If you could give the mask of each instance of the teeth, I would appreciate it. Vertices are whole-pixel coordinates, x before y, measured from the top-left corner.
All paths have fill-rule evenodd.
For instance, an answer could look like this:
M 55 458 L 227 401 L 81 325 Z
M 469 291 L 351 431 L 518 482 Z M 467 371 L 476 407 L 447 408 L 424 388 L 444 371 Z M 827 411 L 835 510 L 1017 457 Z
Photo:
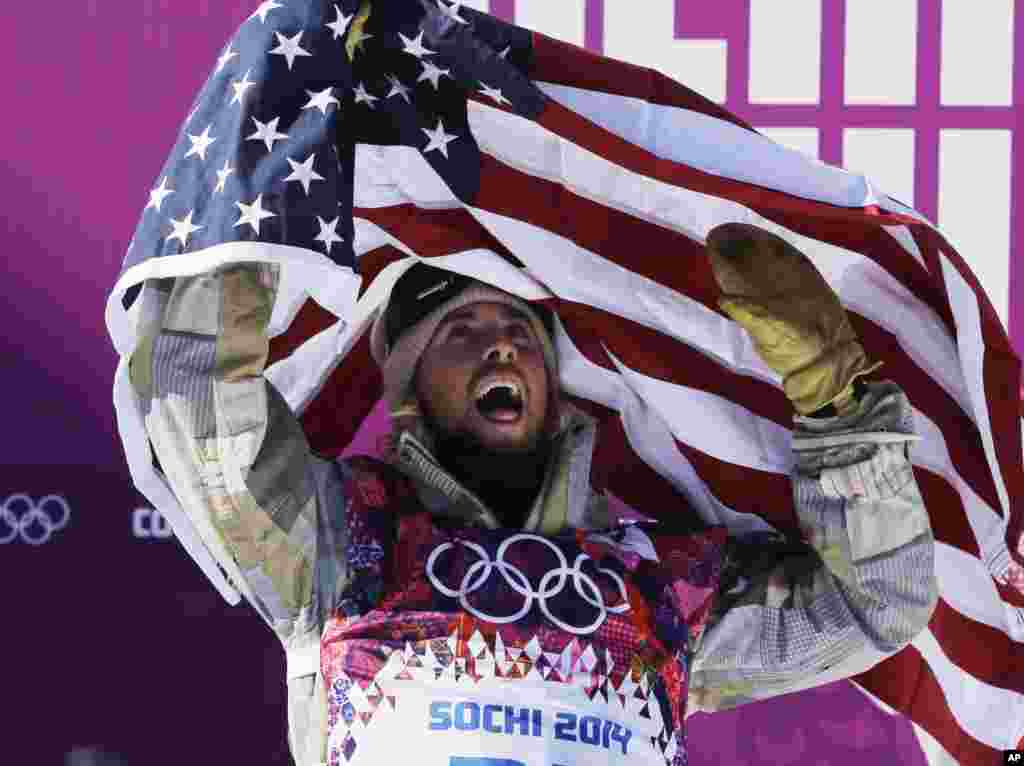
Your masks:
M 510 388 L 514 397 L 521 400 L 522 396 L 521 390 L 518 384 L 514 381 L 502 379 L 497 379 L 487 382 L 479 388 L 476 394 L 476 401 L 482 398 L 488 393 L 495 388 L 502 386 Z

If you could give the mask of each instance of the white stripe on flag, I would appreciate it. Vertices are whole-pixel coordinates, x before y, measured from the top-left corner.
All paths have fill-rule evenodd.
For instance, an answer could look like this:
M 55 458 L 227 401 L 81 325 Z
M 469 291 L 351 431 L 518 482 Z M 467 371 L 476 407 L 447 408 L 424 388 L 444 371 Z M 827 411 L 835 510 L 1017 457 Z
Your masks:
M 755 469 L 789 475 L 792 468 L 791 430 L 759 416 L 742 406 L 716 394 L 659 380 L 630 369 L 619 361 L 606 349 L 619 369 L 625 383 L 650 406 L 659 411 L 675 438 L 685 444 L 697 446 L 702 452 L 722 461 Z
M 952 311 L 957 325 L 957 344 L 960 352 L 959 358 L 973 408 L 973 418 L 978 425 L 992 476 L 1007 520 L 1011 507 L 1001 467 L 997 457 L 991 431 L 991 425 L 985 388 L 983 369 L 985 349 L 977 297 L 945 255 L 940 252 L 940 261 Z M 987 550 L 982 553 L 987 558 L 994 557 L 995 553 Z
M 676 107 L 650 103 L 638 98 L 598 92 L 557 84 L 538 82 L 540 89 L 557 102 L 603 128 L 661 158 L 669 159 L 715 175 L 779 190 L 796 196 L 846 207 L 860 207 L 875 204 L 879 201 L 866 177 L 824 163 L 777 143 L 766 137 L 715 117 Z
M 1005 634 L 1016 643 L 1024 644 L 1024 631 L 1016 620 L 1012 620 L 990 574 L 981 560 L 955 547 L 936 541 L 935 546 L 935 569 L 941 596 L 949 606 L 967 619 L 989 626 Z
M 1019 734 L 1024 728 L 1024 697 L 1018 693 L 989 685 L 975 678 L 949 660 L 930 629 L 925 629 L 911 643 L 923 656 L 941 688 L 951 713 L 965 732 L 975 739 L 995 749 L 1009 749 L 1015 747 Z

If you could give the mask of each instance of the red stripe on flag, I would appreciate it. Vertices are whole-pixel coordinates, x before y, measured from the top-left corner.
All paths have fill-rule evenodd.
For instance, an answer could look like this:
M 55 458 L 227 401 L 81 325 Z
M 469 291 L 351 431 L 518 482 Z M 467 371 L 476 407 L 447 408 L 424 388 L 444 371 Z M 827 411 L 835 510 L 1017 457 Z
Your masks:
M 735 115 L 696 92 L 654 70 L 596 54 L 584 48 L 555 39 L 538 32 L 533 32 L 532 60 L 529 75 L 535 81 L 555 83 L 593 91 L 641 99 L 657 104 L 681 108 L 711 116 L 755 132 L 751 127 Z
M 631 447 L 618 412 L 591 401 L 567 395 L 568 401 L 582 411 L 597 419 L 598 425 L 590 478 L 592 488 L 599 493 L 606 489 L 641 514 L 668 522 L 692 523 L 694 530 L 706 526 L 685 495 L 641 459 Z
M 423 209 L 409 203 L 377 208 L 354 208 L 353 216 L 369 220 L 414 249 L 417 254 L 423 257 L 443 256 L 462 251 L 477 248 L 488 248 L 520 268 L 524 264 L 467 211 L 462 208 L 440 209 Z M 366 275 L 361 259 L 358 268 L 360 275 Z
M 354 345 L 342 364 L 338 365 L 326 381 L 321 391 L 304 411 L 300 419 L 312 450 L 320 455 L 333 457 L 339 455 L 352 441 L 365 419 L 379 400 L 382 383 L 382 376 L 370 353 L 369 346 L 370 331 L 366 331 Z
M 1002 582 L 993 578 L 1001 598 L 1004 602 L 1013 607 L 1024 608 L 1024 592 L 1016 587 L 1011 583 Z
M 955 336 L 955 323 L 940 276 L 937 281 L 933 273 L 927 270 L 890 234 L 872 218 L 856 221 L 840 221 L 820 216 L 809 218 L 776 209 L 765 209 L 753 204 L 751 208 L 764 217 L 799 234 L 838 246 L 868 258 L 892 276 L 918 300 L 933 310 L 945 326 L 950 335 Z
M 980 549 L 959 495 L 950 483 L 943 477 L 919 466 L 913 466 L 914 475 L 929 515 L 930 525 L 935 540 L 960 550 L 976 558 L 980 558 Z
M 930 628 L 949 660 L 976 679 L 992 686 L 1024 694 L 1024 675 L 1020 670 L 1024 665 L 1024 645 L 1014 641 L 1002 631 L 964 616 L 940 598 L 929 624 Z
M 793 497 L 792 483 L 789 476 L 762 471 L 720 460 L 676 439 L 676 447 L 691 463 L 698 474 L 709 486 L 714 495 L 725 505 L 738 512 L 754 514 L 762 518 L 784 534 L 800 537 L 801 533 Z
M 887 658 L 871 669 L 854 677 L 858 683 L 892 708 L 908 716 L 937 740 L 956 761 L 965 766 L 998 763 L 1001 753 L 970 736 L 960 725 L 950 710 L 943 691 L 926 661 L 915 647 L 908 646 L 894 656 Z

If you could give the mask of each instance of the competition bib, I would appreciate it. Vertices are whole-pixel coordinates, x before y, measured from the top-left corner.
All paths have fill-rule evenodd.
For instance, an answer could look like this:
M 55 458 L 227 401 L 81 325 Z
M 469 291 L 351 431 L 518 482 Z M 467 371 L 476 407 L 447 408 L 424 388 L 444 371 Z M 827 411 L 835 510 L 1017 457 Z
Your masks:
M 350 726 L 334 726 L 330 742 L 331 763 L 366 765 L 414 764 L 422 766 L 666 766 L 666 756 L 651 743 L 663 728 L 660 716 L 653 720 L 629 713 L 618 701 L 607 702 L 598 694 L 593 702 L 578 687 L 523 681 L 487 684 L 454 684 L 394 681 L 394 704 L 380 700 L 371 717 L 354 716 Z

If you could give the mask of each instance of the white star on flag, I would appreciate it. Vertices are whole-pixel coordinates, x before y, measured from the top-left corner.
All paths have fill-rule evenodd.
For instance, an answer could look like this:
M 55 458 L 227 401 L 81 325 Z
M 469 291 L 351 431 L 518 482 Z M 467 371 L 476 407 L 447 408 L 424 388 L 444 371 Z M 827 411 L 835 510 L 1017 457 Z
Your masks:
M 484 95 L 489 97 L 496 101 L 499 105 L 503 103 L 507 104 L 511 103 L 503 94 L 501 90 L 497 88 L 493 88 L 482 82 L 480 84 L 480 92 Z
M 230 59 L 239 55 L 239 53 L 231 50 L 233 49 L 230 42 L 229 43 L 228 49 L 218 58 L 217 67 L 214 74 L 219 74 Z
M 329 87 L 322 91 L 316 92 L 305 90 L 311 99 L 307 104 L 302 109 L 319 108 L 325 116 L 331 104 L 340 107 L 340 102 L 337 98 L 333 96 L 333 88 Z
M 173 239 L 177 239 L 181 242 L 182 247 L 186 247 L 188 238 L 190 234 L 204 227 L 202 226 L 194 226 L 191 221 L 195 210 L 189 212 L 187 216 L 181 220 L 169 219 L 173 227 L 173 232 L 166 238 L 168 242 Z
M 229 160 L 225 160 L 224 166 L 220 170 L 216 171 L 218 178 L 218 182 L 215 188 L 215 193 L 224 192 L 226 181 L 229 175 L 235 172 L 230 166 Z
M 433 131 L 423 128 L 420 129 L 429 137 L 429 141 L 426 147 L 422 150 L 424 154 L 433 150 L 437 150 L 441 152 L 447 160 L 448 157 L 447 144 L 457 139 L 458 135 L 448 134 L 446 133 L 441 119 L 439 119 L 437 128 Z
M 275 2 L 275 0 L 265 0 L 249 18 L 249 20 L 258 16 L 263 24 L 266 22 L 266 17 L 269 12 L 274 9 L 284 7 L 284 6 Z
M 279 43 L 278 47 L 270 51 L 270 54 L 282 55 L 286 57 L 289 71 L 291 70 L 294 60 L 297 56 L 312 56 L 312 54 L 299 46 L 299 40 L 303 34 L 301 31 L 291 38 L 287 38 L 278 32 L 274 32 L 277 38 Z
M 250 206 L 240 202 L 234 203 L 242 212 L 241 216 L 233 226 L 237 227 L 248 223 L 255 231 L 258 236 L 260 232 L 260 224 L 261 220 L 271 217 L 275 217 L 277 215 L 264 209 L 261 206 L 262 192 Z
M 436 66 L 431 61 L 419 61 L 423 67 L 423 71 L 417 79 L 417 82 L 428 80 L 432 83 L 436 90 L 439 90 L 439 79 L 443 76 L 450 76 L 450 70 L 446 69 L 442 69 Z
M 145 210 L 147 210 L 151 207 L 155 208 L 159 213 L 163 200 L 167 196 L 175 192 L 166 186 L 167 180 L 166 175 L 161 182 L 160 186 L 150 191 L 150 198 Z
M 256 82 L 247 80 L 252 69 L 248 69 L 241 81 L 234 81 L 230 84 L 234 90 L 234 96 L 228 106 L 238 103 L 241 104 L 243 98 L 246 90 L 256 84 Z
M 186 154 L 186 158 L 195 154 L 199 156 L 201 160 L 205 161 L 205 154 L 210 145 L 218 139 L 208 136 L 212 125 L 211 123 L 200 135 L 187 134 L 192 146 Z
M 361 81 L 354 89 L 355 97 L 355 103 L 365 102 L 370 108 L 374 108 L 372 103 L 380 98 L 368 93 L 365 89 L 364 85 Z
M 404 47 L 402 51 L 412 55 L 421 60 L 424 55 L 431 55 L 437 53 L 422 46 L 422 39 L 424 32 L 421 30 L 415 39 L 405 37 L 402 33 L 398 33 Z
M 257 140 L 264 141 L 267 147 L 268 152 L 272 152 L 274 141 L 288 138 L 288 134 L 277 133 L 277 125 L 280 119 L 279 117 L 275 118 L 267 123 L 262 123 L 254 117 L 252 117 L 253 122 L 258 126 L 258 130 L 253 134 L 247 137 L 247 140 Z
M 458 15 L 464 2 L 452 2 L 451 5 L 446 5 L 444 0 L 438 0 L 438 7 L 444 14 L 458 23 L 463 24 L 467 24 L 468 22 Z
M 411 89 L 403 84 L 395 75 L 388 75 L 387 78 L 391 84 L 391 89 L 385 98 L 389 98 L 396 95 L 400 95 L 407 103 L 411 103 L 409 93 Z
M 292 174 L 284 179 L 285 182 L 292 181 L 297 181 L 301 183 L 308 197 L 309 191 L 309 186 L 312 180 L 326 180 L 312 169 L 315 158 L 315 154 L 311 154 L 304 163 L 298 163 L 290 158 L 286 158 L 293 170 Z
M 498 53 L 499 57 L 503 59 L 506 59 L 511 49 L 511 45 L 507 45 L 502 51 Z
M 341 217 L 337 217 L 330 222 L 326 222 L 319 216 L 317 216 L 318 221 L 321 229 L 319 234 L 315 237 L 315 241 L 319 241 L 324 243 L 328 256 L 333 243 L 345 241 L 336 234 L 336 229 Z
M 335 21 L 324 25 L 333 31 L 333 39 L 338 39 L 343 37 L 346 29 L 354 16 L 354 15 L 345 16 L 335 3 L 334 7 L 337 17 Z

